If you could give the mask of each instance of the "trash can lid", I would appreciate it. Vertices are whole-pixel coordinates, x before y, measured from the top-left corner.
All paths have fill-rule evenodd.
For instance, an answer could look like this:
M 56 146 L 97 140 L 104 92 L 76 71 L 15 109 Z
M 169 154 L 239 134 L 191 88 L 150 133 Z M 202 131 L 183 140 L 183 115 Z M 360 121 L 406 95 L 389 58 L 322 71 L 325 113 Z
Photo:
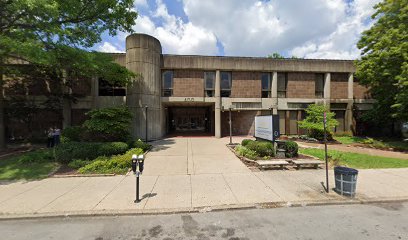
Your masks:
M 337 173 L 345 175 L 354 175 L 358 174 L 358 170 L 352 168 L 344 167 L 335 167 L 334 169 L 335 173 Z

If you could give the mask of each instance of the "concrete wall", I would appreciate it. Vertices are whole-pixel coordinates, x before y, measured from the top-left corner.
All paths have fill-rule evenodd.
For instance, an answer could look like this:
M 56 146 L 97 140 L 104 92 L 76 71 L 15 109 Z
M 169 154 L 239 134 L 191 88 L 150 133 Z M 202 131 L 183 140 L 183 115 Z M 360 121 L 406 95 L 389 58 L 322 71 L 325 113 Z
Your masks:
M 131 133 L 133 137 L 138 138 L 151 140 L 161 138 L 164 133 L 162 122 L 163 114 L 161 100 L 161 45 L 158 40 L 150 36 L 142 34 L 131 34 L 126 39 L 126 67 L 134 73 L 139 74 L 128 87 L 126 101 L 129 108 L 133 115 Z M 146 137 L 146 123 L 148 128 Z M 147 117 L 146 110 L 145 106 L 147 106 Z
M 335 60 L 299 59 L 276 59 L 266 58 L 244 57 L 228 57 L 206 56 L 169 55 L 164 54 L 163 57 L 163 69 L 202 69 L 211 70 L 232 71 L 236 70 L 241 71 L 258 71 L 271 72 L 275 71 L 282 72 L 319 72 L 323 73 L 328 72 L 345 72 L 343 73 L 355 72 L 354 62 L 350 60 Z

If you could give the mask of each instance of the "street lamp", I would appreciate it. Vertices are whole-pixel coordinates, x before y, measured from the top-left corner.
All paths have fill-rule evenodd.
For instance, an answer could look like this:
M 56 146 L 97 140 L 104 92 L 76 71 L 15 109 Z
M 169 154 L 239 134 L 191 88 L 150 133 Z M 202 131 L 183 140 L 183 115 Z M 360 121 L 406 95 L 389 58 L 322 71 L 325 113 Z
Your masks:
M 147 144 L 148 140 L 148 107 L 149 106 L 145 105 L 145 117 L 146 115 L 145 122 L 145 141 Z
M 232 113 L 231 115 L 232 106 L 230 106 L 229 109 L 229 122 L 230 138 L 230 145 L 232 145 Z

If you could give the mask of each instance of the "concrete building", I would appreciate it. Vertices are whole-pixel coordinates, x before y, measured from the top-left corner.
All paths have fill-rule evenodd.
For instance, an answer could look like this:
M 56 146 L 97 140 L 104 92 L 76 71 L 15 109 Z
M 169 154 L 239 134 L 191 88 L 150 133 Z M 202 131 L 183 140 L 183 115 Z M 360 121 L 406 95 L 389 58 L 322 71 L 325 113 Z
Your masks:
M 233 135 L 254 135 L 254 117 L 258 115 L 279 114 L 281 134 L 302 134 L 302 130 L 298 128 L 297 122 L 305 117 L 305 109 L 311 103 L 322 103 L 328 105 L 335 114 L 340 124 L 334 131 L 358 131 L 359 125 L 358 114 L 370 108 L 373 101 L 367 93 L 367 89 L 359 84 L 353 76 L 355 69 L 353 61 L 345 60 L 289 59 L 279 59 L 248 57 L 206 56 L 175 55 L 163 54 L 160 42 L 153 37 L 143 34 L 132 34 L 126 38 L 126 53 L 112 54 L 116 62 L 139 74 L 127 88 L 108 85 L 96 77 L 72 87 L 74 92 L 81 92 L 85 96 L 65 111 L 61 120 L 67 125 L 80 124 L 85 118 L 84 113 L 94 108 L 107 107 L 126 104 L 134 115 L 132 126 L 132 135 L 139 138 L 151 140 L 160 138 L 169 134 L 184 134 L 211 135 L 221 137 L 229 134 L 229 115 L 228 111 L 232 111 Z

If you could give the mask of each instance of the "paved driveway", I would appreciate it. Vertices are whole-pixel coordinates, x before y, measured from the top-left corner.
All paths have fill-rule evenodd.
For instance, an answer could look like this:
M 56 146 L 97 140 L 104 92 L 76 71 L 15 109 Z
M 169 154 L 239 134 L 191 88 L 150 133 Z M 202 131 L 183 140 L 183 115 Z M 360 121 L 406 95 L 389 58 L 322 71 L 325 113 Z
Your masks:
M 251 171 L 227 148 L 225 139 L 220 139 L 209 137 L 205 137 L 203 138 L 170 138 L 158 141 L 152 143 L 154 147 L 147 155 L 144 175 L 149 175 L 153 176 L 162 175 L 190 175 L 205 174 L 228 173 L 247 173 Z

